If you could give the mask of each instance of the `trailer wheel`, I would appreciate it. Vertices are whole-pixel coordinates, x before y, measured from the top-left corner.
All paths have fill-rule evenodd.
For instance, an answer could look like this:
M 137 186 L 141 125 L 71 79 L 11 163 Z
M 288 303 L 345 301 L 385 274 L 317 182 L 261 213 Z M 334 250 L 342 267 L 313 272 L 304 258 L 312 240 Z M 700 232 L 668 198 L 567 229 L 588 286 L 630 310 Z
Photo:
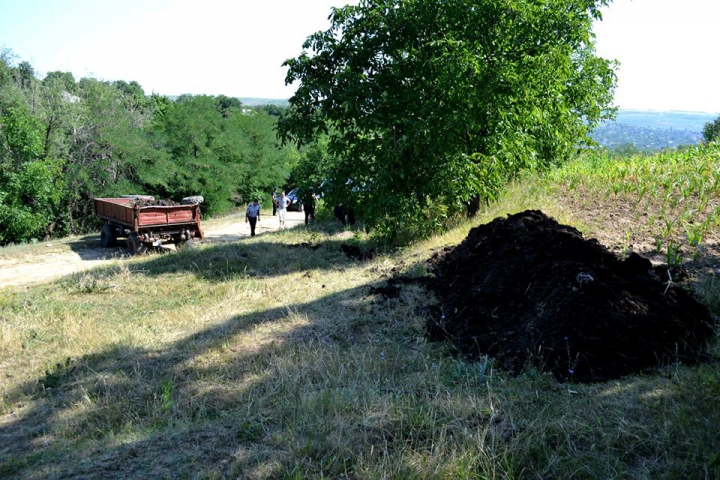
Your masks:
M 101 246 L 104 248 L 111 248 L 117 246 L 117 240 L 114 229 L 108 224 L 103 226 L 101 233 Z
M 138 237 L 137 233 L 131 232 L 127 239 L 127 247 L 131 255 L 141 255 L 147 252 L 147 247 L 142 243 Z

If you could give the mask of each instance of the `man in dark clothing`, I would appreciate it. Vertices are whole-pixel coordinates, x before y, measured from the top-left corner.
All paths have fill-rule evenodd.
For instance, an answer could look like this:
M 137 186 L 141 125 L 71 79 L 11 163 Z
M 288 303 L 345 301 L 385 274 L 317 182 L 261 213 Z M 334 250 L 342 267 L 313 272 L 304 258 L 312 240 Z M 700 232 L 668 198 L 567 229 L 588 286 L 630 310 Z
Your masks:
M 260 209 L 259 202 L 256 197 L 251 204 L 249 204 L 246 210 L 246 223 L 249 222 L 251 230 L 251 236 L 254 237 L 255 233 L 256 224 L 260 217 Z
M 341 223 L 344 227 L 347 223 L 345 217 L 345 210 L 343 206 L 342 205 L 338 205 L 334 207 L 334 215 Z
M 308 225 L 310 219 L 314 220 L 317 202 L 317 198 L 311 190 L 303 196 L 302 201 L 304 211 L 305 215 L 305 225 Z

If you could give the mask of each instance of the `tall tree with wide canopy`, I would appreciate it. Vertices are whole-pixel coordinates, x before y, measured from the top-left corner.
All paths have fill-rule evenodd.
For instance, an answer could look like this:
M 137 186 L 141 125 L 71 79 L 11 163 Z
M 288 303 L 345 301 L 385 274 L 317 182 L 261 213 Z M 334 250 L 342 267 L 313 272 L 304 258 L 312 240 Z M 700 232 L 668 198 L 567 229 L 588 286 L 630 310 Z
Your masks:
M 470 215 L 477 211 L 481 201 L 494 198 L 505 180 L 522 169 L 543 167 L 567 158 L 599 122 L 613 115 L 611 103 L 616 80 L 612 62 L 595 56 L 591 24 L 607 0 L 362 0 L 359 5 L 333 9 L 330 29 L 307 37 L 301 56 L 284 62 L 288 69 L 286 84 L 301 82 L 277 128 L 282 139 L 302 145 L 313 141 L 320 134 L 329 134 L 328 150 L 335 160 L 327 173 L 334 201 L 361 207 L 368 224 L 383 228 L 390 235 L 409 226 L 422 227 L 418 233 L 428 233 L 443 214 L 464 207 Z M 444 206 L 432 209 L 434 218 L 428 215 L 429 205 Z

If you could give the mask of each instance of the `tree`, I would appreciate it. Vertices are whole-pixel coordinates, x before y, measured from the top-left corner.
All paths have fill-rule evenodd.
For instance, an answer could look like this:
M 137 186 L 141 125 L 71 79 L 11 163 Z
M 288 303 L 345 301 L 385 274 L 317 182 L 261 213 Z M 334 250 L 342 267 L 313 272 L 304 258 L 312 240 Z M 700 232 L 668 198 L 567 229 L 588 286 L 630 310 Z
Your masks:
M 0 85 L 2 85 L 11 79 L 13 75 L 13 71 L 12 64 L 14 60 L 15 56 L 10 49 L 3 47 L 0 50 Z
M 267 113 L 267 114 L 278 118 L 283 116 L 287 112 L 288 108 L 283 106 L 272 104 L 262 104 L 264 105 L 259 105 L 254 108 L 256 111 L 263 112 Z
M 294 160 L 291 149 L 279 149 L 274 130 L 274 118 L 264 113 L 252 112 L 245 114 L 238 107 L 240 103 L 226 97 L 183 96 L 181 101 L 172 103 L 163 115 L 155 117 L 154 133 L 156 143 L 164 145 L 166 155 L 157 159 L 154 165 L 145 167 L 141 173 L 143 181 L 170 197 L 181 197 L 201 193 L 205 198 L 204 208 L 210 213 L 222 213 L 236 204 L 246 203 L 263 191 L 270 191 L 272 186 L 284 183 Z
M 206 200 L 202 207 L 207 214 L 223 213 L 285 182 L 298 156 L 295 148 L 280 148 L 275 132 L 276 117 L 245 108 L 237 98 L 182 95 L 175 103 L 167 97 L 155 94 L 147 97 L 138 82 L 121 80 L 110 82 L 85 77 L 76 82 L 71 72 L 51 71 L 39 82 L 29 62 L 18 62 L 10 50 L 0 48 L 0 245 L 34 238 L 84 232 L 97 228 L 92 197 L 114 197 L 121 194 L 144 193 L 177 200 L 189 195 L 202 194 Z
M 71 94 L 75 91 L 76 83 L 73 74 L 70 72 L 54 71 L 48 73 L 42 81 L 43 85 L 55 83 L 61 86 L 63 90 Z
M 364 0 L 359 5 L 333 9 L 330 29 L 309 36 L 299 57 L 287 60 L 286 84 L 300 82 L 287 115 L 279 120 L 278 132 L 283 140 L 305 145 L 324 133 L 329 135 L 328 151 L 335 160 L 326 173 L 333 182 L 335 201 L 362 208 L 366 221 L 391 236 L 408 227 L 423 235 L 440 226 L 440 215 L 463 208 L 473 215 L 482 203 L 495 197 L 505 181 L 522 169 L 540 168 L 564 160 L 582 144 L 599 121 L 612 117 L 611 100 L 616 81 L 611 62 L 594 56 L 592 23 L 607 0 L 443 0 Z M 430 205 L 445 205 L 432 216 L 427 215 Z
M 36 81 L 35 77 L 35 73 L 34 69 L 30 63 L 26 61 L 24 61 L 19 64 L 17 68 L 18 82 L 23 89 L 28 88 Z
M 80 99 L 69 92 L 74 89 L 74 83 L 69 83 L 72 76 L 68 77 L 64 75 L 49 75 L 43 81 L 37 90 L 36 113 L 44 125 L 44 151 L 46 157 L 65 156 L 70 141 L 67 130 L 72 118 L 76 117 L 80 109 Z
M 9 108 L 5 116 L 0 116 L 0 148 L 3 152 L 0 156 L 0 246 L 12 242 L 24 241 L 52 233 L 64 190 L 64 178 L 62 174 L 63 161 L 43 158 L 43 129 L 42 122 L 31 115 L 29 111 L 19 104 Z
M 0 163 L 4 168 L 10 170 L 22 163 L 40 158 L 43 152 L 42 132 L 43 128 L 41 122 L 30 114 L 21 104 L 8 108 L 6 116 L 0 116 L 0 147 L 3 151 L 0 159 L 7 159 Z
M 113 84 L 122 94 L 123 100 L 127 109 L 132 112 L 139 109 L 141 110 L 148 105 L 148 101 L 142 88 L 136 81 L 127 82 L 120 80 L 113 82 Z
M 720 136 L 720 115 L 712 122 L 706 123 L 703 129 L 703 138 L 706 143 L 717 141 Z
M 60 206 L 63 194 L 62 161 L 45 159 L 25 162 L 15 171 L 0 173 L 0 245 L 27 240 L 51 234 L 54 227 L 54 220 L 57 216 L 57 210 Z
M 220 95 L 215 98 L 215 105 L 217 110 L 225 117 L 229 116 L 230 109 L 235 109 L 240 110 L 242 107 L 240 100 L 234 97 L 228 97 L 224 95 Z

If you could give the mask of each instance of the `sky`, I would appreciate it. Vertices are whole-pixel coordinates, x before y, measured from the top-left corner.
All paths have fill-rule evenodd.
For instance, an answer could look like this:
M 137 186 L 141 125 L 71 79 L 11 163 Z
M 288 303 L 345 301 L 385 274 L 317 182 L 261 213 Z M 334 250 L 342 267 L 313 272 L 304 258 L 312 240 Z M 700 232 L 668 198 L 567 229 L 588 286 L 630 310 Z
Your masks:
M 615 103 L 622 108 L 644 110 L 675 110 L 720 113 L 720 49 L 720 41 L 716 32 L 720 21 L 720 0 L 616 0 L 603 10 L 603 21 L 595 23 L 596 51 L 600 57 L 619 60 L 618 84 L 615 94 Z
M 49 71 L 71 71 L 77 80 L 87 76 L 103 80 L 137 81 L 146 92 L 167 95 L 202 94 L 257 98 L 290 98 L 298 84 L 285 86 L 285 71 L 282 62 L 301 53 L 304 40 L 313 32 L 328 29 L 331 6 L 349 3 L 343 0 L 141 0 L 0 0 L 0 47 L 11 49 L 20 61 L 30 61 L 41 79 Z M 620 62 L 614 103 L 623 109 L 692 111 L 720 113 L 718 42 L 713 32 L 720 21 L 720 0 L 616 0 L 603 10 L 603 21 L 595 24 L 597 54 Z

